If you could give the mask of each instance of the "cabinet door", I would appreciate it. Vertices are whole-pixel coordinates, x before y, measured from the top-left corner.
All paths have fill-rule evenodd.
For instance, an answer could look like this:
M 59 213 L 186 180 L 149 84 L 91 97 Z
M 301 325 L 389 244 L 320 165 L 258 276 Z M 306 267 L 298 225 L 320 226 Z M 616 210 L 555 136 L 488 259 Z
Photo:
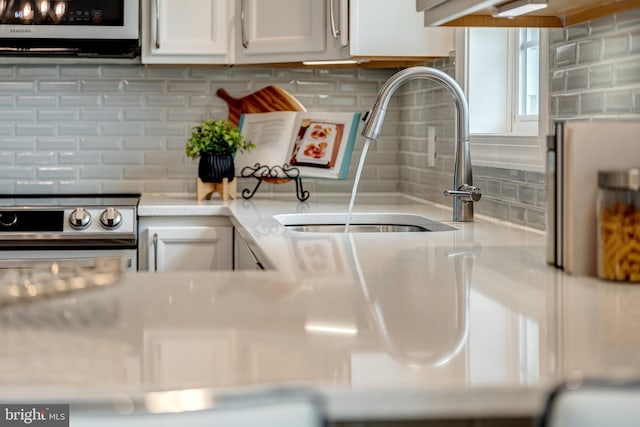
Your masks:
M 247 383 L 298 382 L 312 382 L 342 384 L 348 383 L 350 376 L 350 352 L 328 344 L 326 340 L 317 342 L 307 334 L 295 335 L 295 331 L 286 335 L 258 332 L 239 335 L 237 357 L 238 363 L 241 364 L 242 380 Z
M 195 226 L 193 227 L 148 227 L 146 239 L 148 250 L 147 263 L 149 271 L 193 271 L 232 270 L 232 227 L 217 227 Z
M 238 231 L 234 230 L 234 271 L 260 270 L 258 271 L 264 270 L 264 266 L 262 264 L 257 258 L 249 247 L 246 241 L 242 237 Z
M 146 383 L 166 389 L 173 389 L 187 387 L 201 387 L 205 384 L 218 387 L 232 385 L 234 381 L 234 370 L 229 368 L 234 365 L 234 350 L 235 342 L 234 335 L 230 332 L 211 330 L 153 330 L 144 333 L 144 374 Z
M 143 0 L 142 23 L 142 63 L 224 63 L 229 62 L 230 41 L 228 36 L 229 18 L 232 11 L 229 7 L 229 0 Z
M 240 55 L 245 57 L 297 53 L 311 53 L 322 52 L 325 48 L 325 1 L 321 0 L 241 0 L 240 9 L 238 16 L 240 23 Z
M 450 51 L 454 49 L 454 28 L 424 28 L 424 15 L 416 11 L 416 5 L 415 0 L 350 0 L 350 55 L 358 57 L 438 57 L 449 56 Z

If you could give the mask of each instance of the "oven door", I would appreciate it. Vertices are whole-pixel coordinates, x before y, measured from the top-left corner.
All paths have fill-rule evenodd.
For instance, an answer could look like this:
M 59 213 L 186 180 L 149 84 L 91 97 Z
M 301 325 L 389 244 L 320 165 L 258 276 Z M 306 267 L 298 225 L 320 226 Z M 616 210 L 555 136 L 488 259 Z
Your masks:
M 70 260 L 91 259 L 107 257 L 117 257 L 121 258 L 123 271 L 134 272 L 137 270 L 137 253 L 136 249 L 102 249 L 68 250 L 12 250 L 0 251 L 0 269 L 7 268 L 18 268 L 29 267 L 35 262 L 52 262 L 64 260 Z

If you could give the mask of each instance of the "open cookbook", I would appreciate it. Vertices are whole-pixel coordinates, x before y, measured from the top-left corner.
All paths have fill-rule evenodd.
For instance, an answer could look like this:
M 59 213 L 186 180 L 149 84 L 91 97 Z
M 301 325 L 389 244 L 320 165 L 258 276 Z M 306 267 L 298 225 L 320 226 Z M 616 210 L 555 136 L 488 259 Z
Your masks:
M 245 166 L 253 167 L 258 164 L 270 167 L 286 164 L 299 169 L 301 177 L 308 177 L 346 179 L 359 124 L 361 113 L 310 112 L 268 112 L 245 114 L 241 116 L 238 128 L 244 138 L 254 143 L 257 147 L 248 152 L 236 153 L 234 161 L 237 176 Z

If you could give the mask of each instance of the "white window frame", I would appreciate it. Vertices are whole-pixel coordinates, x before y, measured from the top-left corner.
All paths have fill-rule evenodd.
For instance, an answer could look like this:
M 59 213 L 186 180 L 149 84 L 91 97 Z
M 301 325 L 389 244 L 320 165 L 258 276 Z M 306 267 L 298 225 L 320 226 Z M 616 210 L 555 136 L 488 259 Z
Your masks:
M 533 115 L 526 115 L 520 114 L 520 108 L 523 101 L 521 97 L 521 85 L 522 81 L 521 76 L 522 68 L 521 54 L 522 42 L 520 36 L 524 28 L 517 28 L 509 32 L 511 55 L 512 60 L 509 65 L 513 70 L 514 82 L 509 86 L 513 88 L 512 121 L 511 119 L 512 132 L 519 134 L 523 134 L 538 135 L 538 126 L 539 114 Z M 538 110 L 540 107 L 540 91 L 538 94 Z M 542 39 L 539 39 L 539 52 L 542 52 L 540 44 Z M 539 78 L 542 74 L 542 70 L 539 67 Z M 539 38 L 543 31 L 540 29 Z
M 540 36 L 539 111 L 537 123 L 537 130 L 533 127 L 524 132 L 524 121 L 513 120 L 513 108 L 518 108 L 515 83 L 513 79 L 508 79 L 508 95 L 510 102 L 509 119 L 506 123 L 518 123 L 520 128 L 512 126 L 510 132 L 491 134 L 470 134 L 472 165 L 506 168 L 544 172 L 544 152 L 546 148 L 546 136 L 548 132 L 548 30 L 541 28 Z M 468 77 L 468 28 L 457 28 L 456 33 L 456 79 L 461 85 L 467 96 L 469 92 Z M 517 71 L 517 56 L 512 55 L 508 76 L 515 76 Z M 510 44 L 517 54 L 520 48 L 516 45 L 515 30 Z

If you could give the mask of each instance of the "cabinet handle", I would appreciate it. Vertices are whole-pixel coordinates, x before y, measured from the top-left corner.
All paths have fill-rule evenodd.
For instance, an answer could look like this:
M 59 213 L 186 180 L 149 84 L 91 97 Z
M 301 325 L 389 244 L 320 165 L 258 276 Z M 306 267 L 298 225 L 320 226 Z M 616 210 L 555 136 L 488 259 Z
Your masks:
M 159 36 L 159 32 L 160 18 L 159 14 L 160 6 L 160 0 L 155 0 L 155 6 L 156 10 L 155 17 L 156 24 L 155 31 L 155 45 L 156 49 L 160 49 Z
M 335 14 L 334 1 L 336 0 L 329 0 L 330 8 L 330 21 L 331 31 L 332 37 L 336 40 L 338 40 L 341 33 L 336 24 L 336 18 Z
M 158 272 L 158 234 L 154 232 L 152 243 L 154 252 L 153 256 L 154 262 L 154 272 Z
M 249 44 L 248 37 L 247 39 L 245 28 L 245 16 L 246 0 L 242 0 L 241 5 L 241 33 L 242 45 L 244 49 L 248 48 Z

